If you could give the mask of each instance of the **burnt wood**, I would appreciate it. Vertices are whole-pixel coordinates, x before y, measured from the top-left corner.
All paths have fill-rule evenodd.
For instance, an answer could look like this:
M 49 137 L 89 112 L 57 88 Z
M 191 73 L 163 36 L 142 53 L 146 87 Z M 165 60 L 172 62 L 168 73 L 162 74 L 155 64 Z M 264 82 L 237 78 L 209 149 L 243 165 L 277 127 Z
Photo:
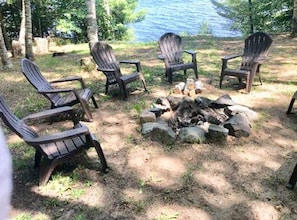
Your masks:
M 183 44 L 182 39 L 179 35 L 172 33 L 165 33 L 165 34 L 161 36 L 158 42 L 159 46 L 160 49 L 162 54 L 158 56 L 158 58 L 164 61 L 165 67 L 165 74 L 168 79 L 168 83 L 172 83 L 173 79 L 172 80 L 173 74 L 173 73 L 178 71 L 183 70 L 185 75 L 186 75 L 188 69 L 193 69 L 196 79 L 198 79 L 198 72 L 197 61 L 196 56 L 197 52 L 189 50 L 183 50 Z M 191 62 L 184 62 L 183 58 L 183 54 L 189 54 L 191 57 Z
M 132 82 L 137 80 L 141 81 L 145 91 L 147 91 L 145 79 L 141 71 L 142 71 L 141 65 L 140 61 L 136 60 L 124 60 L 118 61 L 115 55 L 111 46 L 102 42 L 96 42 L 93 46 L 91 50 L 91 54 L 94 60 L 98 67 L 97 70 L 103 72 L 106 77 L 105 92 L 107 94 L 110 85 L 118 85 L 124 99 L 127 99 L 128 96 L 127 85 Z M 120 63 L 121 64 L 135 65 L 136 71 L 132 73 L 128 74 L 122 74 L 120 67 Z
M 49 100 L 51 104 L 51 109 L 65 106 L 74 106 L 72 105 L 80 104 L 83 111 L 86 115 L 88 121 L 92 121 L 93 117 L 88 103 L 91 98 L 95 108 L 99 108 L 94 97 L 93 93 L 90 89 L 86 87 L 84 80 L 80 77 L 71 77 L 49 81 L 43 76 L 36 64 L 24 57 L 21 61 L 21 68 L 24 75 L 31 85 L 36 89 L 39 94 L 41 94 Z M 73 82 L 77 80 L 80 84 L 80 88 L 70 87 L 72 88 L 55 88 L 53 84 L 68 82 L 66 83 Z
M 246 87 L 245 89 L 248 94 L 251 90 L 252 85 L 256 74 L 259 78 L 260 83 L 262 86 L 262 81 L 260 75 L 260 67 L 267 59 L 268 52 L 271 45 L 273 41 L 271 37 L 267 34 L 263 32 L 258 32 L 251 35 L 247 38 L 245 40 L 244 46 L 244 50 L 242 55 L 234 55 L 226 56 L 222 58 L 222 65 L 220 79 L 220 88 L 222 88 L 222 83 L 225 76 L 232 76 L 238 78 L 240 85 L 245 78 L 246 83 Z M 238 69 L 234 69 L 228 68 L 228 62 L 237 58 L 241 58 L 241 64 Z
M 34 166 L 39 169 L 39 185 L 43 185 L 47 183 L 51 174 L 57 165 L 63 163 L 82 151 L 91 147 L 95 147 L 96 151 L 101 162 L 101 172 L 107 173 L 109 170 L 103 151 L 99 142 L 86 126 L 79 124 L 75 117 L 71 107 L 65 107 L 57 108 L 45 111 L 30 115 L 20 120 L 8 107 L 2 97 L 0 97 L 0 116 L 6 125 L 29 145 L 35 148 L 35 159 Z M 27 122 L 56 116 L 63 113 L 63 114 L 70 114 L 74 124 L 73 128 L 61 132 L 43 136 L 40 136 L 31 126 L 27 125 Z

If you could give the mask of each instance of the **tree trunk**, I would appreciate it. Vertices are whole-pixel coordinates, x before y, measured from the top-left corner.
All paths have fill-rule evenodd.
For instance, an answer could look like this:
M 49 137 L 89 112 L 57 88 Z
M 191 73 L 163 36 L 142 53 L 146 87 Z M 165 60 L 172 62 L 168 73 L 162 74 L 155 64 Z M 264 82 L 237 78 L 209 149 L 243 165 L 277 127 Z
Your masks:
M 11 43 L 7 34 L 7 33 L 4 23 L 3 12 L 1 7 L 0 9 L 0 21 L 3 21 L 1 22 L 0 23 L 1 23 L 2 33 L 3 38 L 5 43 L 5 45 L 8 50 L 11 49 Z
M 108 38 L 114 39 L 115 37 L 112 30 L 111 19 L 111 14 L 109 5 L 109 1 L 107 0 L 103 0 L 103 4 L 106 14 L 106 21 L 107 29 L 108 33 L 107 34 Z
M 293 38 L 297 36 L 297 0 L 294 0 L 293 3 L 293 11 L 292 24 L 292 28 L 291 37 L 293 37 Z
M 25 14 L 26 16 L 25 11 L 25 0 L 22 0 L 22 15 L 21 24 L 20 28 L 19 37 L 18 41 L 21 46 L 21 54 L 24 55 L 25 53 Z
M 250 34 L 253 34 L 254 32 L 254 27 L 253 14 L 252 1 L 250 0 L 248 1 L 249 7 L 249 15 L 250 29 Z
M 34 60 L 33 49 L 33 45 L 32 28 L 31 11 L 31 5 L 30 0 L 25 0 L 25 25 L 26 29 L 25 34 L 25 53 L 26 58 L 31 59 L 29 60 Z
M 87 13 L 88 11 L 87 20 L 88 21 L 87 32 L 88 37 L 90 52 L 92 47 L 98 40 L 98 33 L 96 15 L 96 5 L 95 0 L 87 0 L 85 1 L 87 8 Z
M 4 40 L 2 32 L 1 24 L 0 26 L 0 53 L 1 59 L 3 66 L 4 69 L 8 68 L 9 69 L 13 67 L 13 66 L 8 56 L 7 51 Z M 1 22 L 2 24 L 2 21 Z

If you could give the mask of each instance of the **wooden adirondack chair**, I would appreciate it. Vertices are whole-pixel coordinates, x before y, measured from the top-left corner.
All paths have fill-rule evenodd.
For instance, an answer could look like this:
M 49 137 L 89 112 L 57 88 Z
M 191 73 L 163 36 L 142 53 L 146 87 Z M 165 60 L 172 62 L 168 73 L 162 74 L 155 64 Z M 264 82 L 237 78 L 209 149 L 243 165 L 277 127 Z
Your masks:
M 183 70 L 185 75 L 186 75 L 186 71 L 189 69 L 193 69 L 196 79 L 198 79 L 198 70 L 197 66 L 196 53 L 195 51 L 187 50 L 183 50 L 182 38 L 180 36 L 173 33 L 165 33 L 165 34 L 161 36 L 158 42 L 162 54 L 158 56 L 158 58 L 164 61 L 165 67 L 165 74 L 168 79 L 168 83 L 172 83 L 172 81 L 173 73 L 177 71 Z M 185 63 L 183 59 L 183 55 L 184 53 L 192 55 L 191 56 L 191 62 L 187 62 Z
M 55 108 L 65 106 L 72 106 L 78 104 L 80 104 L 84 113 L 86 114 L 88 121 L 92 121 L 92 114 L 88 103 L 91 98 L 94 105 L 96 109 L 98 106 L 96 102 L 92 91 L 88 88 L 86 86 L 82 78 L 80 77 L 72 77 L 50 81 L 47 81 L 40 71 L 36 64 L 24 57 L 21 61 L 21 67 L 22 71 L 26 78 L 37 90 L 37 92 L 41 94 L 47 98 L 51 103 L 51 108 Z M 73 88 L 54 88 L 53 85 L 58 83 L 67 82 L 72 82 L 75 81 L 80 81 L 81 89 Z
M 103 151 L 99 142 L 92 133 L 91 134 L 87 127 L 77 122 L 71 107 L 68 106 L 49 110 L 30 115 L 22 119 L 20 119 L 12 113 L 1 96 L 0 99 L 0 116 L 6 125 L 29 145 L 35 148 L 35 167 L 39 169 L 39 185 L 43 185 L 48 182 L 49 179 L 52 172 L 57 165 L 63 163 L 82 151 L 91 147 L 95 147 L 96 150 L 101 162 L 101 171 L 106 174 L 109 170 Z M 26 124 L 28 121 L 44 119 L 49 117 L 53 117 L 62 114 L 62 113 L 71 115 L 73 120 L 74 125 L 73 129 L 66 130 L 61 132 L 44 136 L 39 136 L 35 130 Z
M 246 91 L 248 94 L 251 90 L 255 75 L 258 75 L 261 86 L 262 82 L 260 75 L 260 67 L 267 59 L 268 52 L 271 45 L 273 41 L 271 37 L 267 34 L 262 32 L 258 32 L 251 35 L 245 39 L 245 43 L 244 50 L 242 55 L 234 55 L 226 56 L 222 58 L 222 66 L 220 80 L 220 88 L 222 88 L 222 84 L 224 76 L 231 76 L 239 78 L 239 83 L 242 83 L 242 79 L 246 79 Z M 238 69 L 232 69 L 228 68 L 228 61 L 232 60 L 239 57 L 242 58 L 241 65 Z
M 96 42 L 93 46 L 91 50 L 91 54 L 98 67 L 98 71 L 102 71 L 106 77 L 105 91 L 106 95 L 108 93 L 108 89 L 110 85 L 118 85 L 125 100 L 128 96 L 127 85 L 128 84 L 139 79 L 142 83 L 145 91 L 147 91 L 146 84 L 143 74 L 141 72 L 141 66 L 140 61 L 125 60 L 117 61 L 115 55 L 111 46 L 102 42 Z M 122 74 L 120 67 L 120 64 L 131 64 L 136 66 L 136 72 L 129 74 Z

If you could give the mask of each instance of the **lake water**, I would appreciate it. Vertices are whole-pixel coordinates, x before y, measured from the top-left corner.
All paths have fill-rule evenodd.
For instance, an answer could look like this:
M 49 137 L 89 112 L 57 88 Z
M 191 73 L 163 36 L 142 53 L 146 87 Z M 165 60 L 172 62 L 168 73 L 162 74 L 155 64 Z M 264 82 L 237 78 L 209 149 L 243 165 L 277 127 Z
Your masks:
M 210 0 L 138 0 L 138 6 L 136 10 L 145 9 L 147 12 L 145 20 L 128 26 L 134 30 L 134 37 L 137 42 L 146 42 L 158 40 L 163 33 L 168 32 L 174 32 L 178 34 L 184 33 L 191 35 L 195 35 L 200 32 L 200 28 L 203 24 L 207 24 L 213 35 L 220 37 L 241 36 L 239 32 L 232 31 L 229 29 L 230 25 L 230 21 L 218 15 Z

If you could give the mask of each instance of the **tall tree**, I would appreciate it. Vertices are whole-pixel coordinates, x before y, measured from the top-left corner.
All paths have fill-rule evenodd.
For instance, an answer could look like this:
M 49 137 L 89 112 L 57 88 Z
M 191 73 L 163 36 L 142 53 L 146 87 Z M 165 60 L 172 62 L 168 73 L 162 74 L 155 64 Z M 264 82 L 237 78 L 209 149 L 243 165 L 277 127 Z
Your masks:
M 24 0 L 25 2 L 25 38 L 25 54 L 26 58 L 31 59 L 29 60 L 34 60 L 33 49 L 33 41 L 32 28 L 31 11 L 31 4 L 30 0 Z
M 8 56 L 7 51 L 4 40 L 2 32 L 2 29 L 0 25 L 0 53 L 1 59 L 3 66 L 4 69 L 8 68 L 9 69 L 13 67 L 13 66 Z
M 25 5 L 25 0 L 22 0 L 22 13 L 20 29 L 18 41 L 21 46 L 21 54 L 24 55 L 25 53 L 25 28 L 26 30 L 25 23 L 26 25 L 25 21 L 26 17 L 25 14 L 26 16 L 25 10 L 26 12 Z
M 0 53 L 1 59 L 3 66 L 4 69 L 8 68 L 9 69 L 13 67 L 13 66 L 9 58 L 7 53 L 7 49 L 5 43 L 2 30 L 3 22 L 2 16 L 0 16 L 0 46 Z M 0 10 L 2 10 L 2 6 L 0 6 L 1 7 Z M 2 15 L 2 12 L 1 13 Z
M 95 0 L 87 0 L 85 1 L 87 8 L 87 22 L 88 22 L 87 27 L 87 31 L 88 41 L 90 50 L 90 52 L 92 47 L 98 40 L 98 32 L 96 14 L 96 5 Z
M 254 33 L 254 25 L 253 16 L 253 12 L 252 1 L 250 0 L 248 0 L 249 8 L 249 16 L 250 30 L 250 34 Z
M 293 9 L 292 24 L 292 28 L 291 37 L 296 37 L 297 35 L 297 0 L 294 0 L 293 3 Z
M 255 1 L 247 0 L 210 0 L 214 5 L 216 9 L 218 14 L 224 17 L 230 19 L 231 23 L 231 29 L 238 30 L 245 34 L 249 34 L 252 30 L 255 31 L 261 31 L 279 33 L 283 32 L 287 32 L 291 30 L 291 23 L 293 7 L 293 0 L 280 0 L 276 1 L 266 0 L 253 0 Z

